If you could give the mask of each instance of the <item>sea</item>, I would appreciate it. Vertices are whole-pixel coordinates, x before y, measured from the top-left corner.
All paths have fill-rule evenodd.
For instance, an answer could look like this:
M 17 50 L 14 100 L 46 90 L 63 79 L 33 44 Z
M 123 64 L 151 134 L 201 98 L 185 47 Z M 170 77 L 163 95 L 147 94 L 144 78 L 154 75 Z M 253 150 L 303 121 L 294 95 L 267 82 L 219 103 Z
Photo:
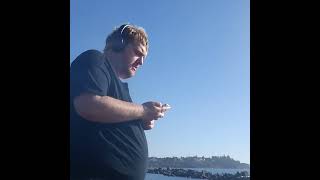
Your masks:
M 202 170 L 210 172 L 213 174 L 217 174 L 215 173 L 222 174 L 226 173 L 231 174 L 235 174 L 237 172 L 247 171 L 250 176 L 250 169 L 222 169 L 204 168 L 182 168 L 185 169 L 189 169 L 198 171 L 202 171 Z M 159 174 L 153 174 L 147 173 L 146 176 L 145 180 L 197 180 L 199 179 L 191 178 L 193 179 L 182 177 L 172 177 L 166 176 Z

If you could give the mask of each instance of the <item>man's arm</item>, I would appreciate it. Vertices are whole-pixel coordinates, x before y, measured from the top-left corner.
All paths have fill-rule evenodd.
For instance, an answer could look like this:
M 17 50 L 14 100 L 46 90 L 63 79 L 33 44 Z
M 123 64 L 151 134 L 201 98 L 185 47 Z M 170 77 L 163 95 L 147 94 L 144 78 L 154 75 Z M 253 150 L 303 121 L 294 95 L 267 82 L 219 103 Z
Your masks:
M 163 115 L 161 107 L 161 103 L 153 102 L 148 102 L 141 105 L 119 100 L 108 96 L 102 96 L 91 94 L 86 93 L 79 96 L 75 98 L 73 102 L 75 109 L 79 115 L 86 119 L 90 121 L 105 123 L 115 123 L 128 121 L 138 119 L 146 120 L 151 119 L 157 119 L 164 116 Z

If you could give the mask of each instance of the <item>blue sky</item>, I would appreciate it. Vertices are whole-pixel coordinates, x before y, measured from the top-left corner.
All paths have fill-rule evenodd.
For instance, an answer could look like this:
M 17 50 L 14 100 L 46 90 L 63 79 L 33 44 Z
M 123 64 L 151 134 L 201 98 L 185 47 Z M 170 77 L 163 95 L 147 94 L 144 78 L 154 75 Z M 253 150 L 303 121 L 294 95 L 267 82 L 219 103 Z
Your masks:
M 146 132 L 149 145 L 149 156 L 163 157 L 182 156 L 203 156 L 207 157 L 227 155 L 244 163 L 250 163 L 250 4 L 250 0 L 120 0 L 71 0 L 70 33 L 70 63 L 82 52 L 89 49 L 102 50 L 107 36 L 114 27 L 128 22 L 145 28 L 149 37 L 150 49 L 146 60 L 144 64 L 133 78 L 126 80 L 129 84 L 131 96 L 134 102 L 141 103 L 148 101 L 158 101 L 169 104 L 173 107 L 163 118 L 157 121 L 154 129 Z

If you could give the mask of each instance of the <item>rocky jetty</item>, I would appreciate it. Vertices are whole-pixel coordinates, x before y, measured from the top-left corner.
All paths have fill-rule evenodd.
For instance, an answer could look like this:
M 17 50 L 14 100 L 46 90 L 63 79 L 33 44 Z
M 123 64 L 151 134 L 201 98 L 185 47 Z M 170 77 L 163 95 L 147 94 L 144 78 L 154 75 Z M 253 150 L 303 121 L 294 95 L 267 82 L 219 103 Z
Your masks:
M 190 178 L 204 179 L 213 180 L 250 180 L 250 177 L 247 171 L 238 172 L 235 174 L 223 173 L 225 174 L 213 174 L 209 172 L 205 171 L 198 171 L 187 169 L 164 168 L 155 168 L 153 169 L 148 169 L 147 173 L 156 174 L 161 174 L 167 176 L 183 177 Z

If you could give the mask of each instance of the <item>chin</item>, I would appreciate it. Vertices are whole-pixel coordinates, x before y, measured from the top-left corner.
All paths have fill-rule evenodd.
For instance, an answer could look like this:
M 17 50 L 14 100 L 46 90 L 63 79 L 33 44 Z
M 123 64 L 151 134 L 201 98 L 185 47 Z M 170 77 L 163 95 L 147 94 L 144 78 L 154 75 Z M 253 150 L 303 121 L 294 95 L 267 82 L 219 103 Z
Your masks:
M 134 73 L 129 73 L 124 75 L 120 78 L 124 79 L 127 79 L 132 77 L 136 74 Z
M 128 74 L 129 77 L 133 77 L 136 73 L 135 71 L 129 71 Z

